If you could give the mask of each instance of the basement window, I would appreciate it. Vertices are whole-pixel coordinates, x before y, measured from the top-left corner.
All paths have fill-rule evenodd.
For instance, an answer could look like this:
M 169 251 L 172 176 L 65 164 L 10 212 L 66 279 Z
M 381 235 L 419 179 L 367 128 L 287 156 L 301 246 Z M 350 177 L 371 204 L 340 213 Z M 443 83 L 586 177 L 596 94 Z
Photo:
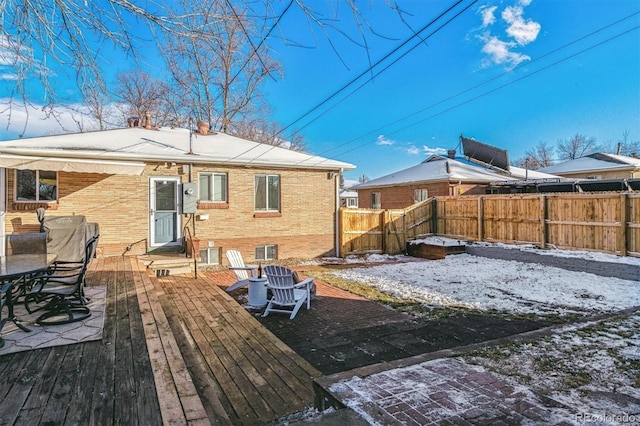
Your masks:
M 276 260 L 277 258 L 277 245 L 264 245 L 260 246 L 255 246 L 255 261 Z

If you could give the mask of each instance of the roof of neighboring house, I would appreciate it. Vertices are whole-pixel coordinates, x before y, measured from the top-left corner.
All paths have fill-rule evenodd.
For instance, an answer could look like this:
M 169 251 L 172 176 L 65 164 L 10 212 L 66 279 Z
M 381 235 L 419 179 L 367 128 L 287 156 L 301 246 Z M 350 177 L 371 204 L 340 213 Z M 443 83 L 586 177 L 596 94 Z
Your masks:
M 625 170 L 631 170 L 636 168 L 640 168 L 640 159 L 631 157 L 605 153 L 597 153 L 561 163 L 540 169 L 542 172 L 558 174 L 566 174 L 586 172 Z
M 457 158 L 453 159 L 437 155 L 433 155 L 425 161 L 415 166 L 354 186 L 353 189 L 363 189 L 394 186 L 411 183 L 426 182 L 456 182 L 479 183 L 488 183 L 500 181 L 509 181 L 525 179 L 540 179 L 557 178 L 557 176 L 522 169 L 510 166 L 511 174 L 507 174 L 507 172 L 499 173 L 486 166 L 470 161 L 465 158 Z
M 207 135 L 193 133 L 187 129 L 172 129 L 168 128 L 152 129 L 134 127 L 101 131 L 29 138 L 0 142 L 0 167 L 21 168 L 33 168 L 34 161 L 43 164 L 49 164 L 54 170 L 89 171 L 91 164 L 103 165 L 105 170 L 118 170 L 116 166 L 142 165 L 146 162 L 163 162 L 217 164 L 280 168 L 318 169 L 323 170 L 350 170 L 356 167 L 351 164 L 264 144 L 258 143 L 217 132 L 212 132 Z M 96 168 L 95 172 L 110 173 Z

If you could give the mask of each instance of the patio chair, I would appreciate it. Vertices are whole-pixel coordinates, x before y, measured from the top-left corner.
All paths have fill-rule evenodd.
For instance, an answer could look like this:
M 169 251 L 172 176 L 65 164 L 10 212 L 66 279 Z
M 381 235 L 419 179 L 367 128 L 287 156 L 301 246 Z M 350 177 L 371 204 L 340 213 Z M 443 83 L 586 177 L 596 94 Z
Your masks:
M 239 288 L 243 287 L 249 284 L 249 278 L 254 276 L 253 271 L 257 268 L 253 265 L 245 265 L 241 253 L 236 250 L 227 250 L 225 254 L 231 266 L 228 269 L 233 270 L 237 278 L 237 281 L 226 289 L 227 293 Z
M 298 283 L 294 282 L 293 271 L 287 267 L 276 265 L 268 265 L 263 268 L 268 281 L 267 289 L 271 291 L 272 296 L 262 316 L 265 317 L 271 312 L 290 314 L 290 319 L 294 319 L 302 305 L 306 302 L 307 309 L 310 309 L 311 291 L 314 278 L 310 277 Z
M 25 307 L 30 313 L 42 310 L 46 311 L 36 319 L 36 323 L 43 325 L 59 325 L 84 320 L 92 314 L 86 305 L 87 301 L 84 296 L 85 275 L 99 236 L 90 237 L 85 246 L 85 254 L 81 262 L 63 262 L 55 263 L 48 273 L 40 278 L 39 282 L 34 285 L 25 300 Z M 30 302 L 40 303 L 47 302 L 44 306 L 32 310 L 28 307 Z

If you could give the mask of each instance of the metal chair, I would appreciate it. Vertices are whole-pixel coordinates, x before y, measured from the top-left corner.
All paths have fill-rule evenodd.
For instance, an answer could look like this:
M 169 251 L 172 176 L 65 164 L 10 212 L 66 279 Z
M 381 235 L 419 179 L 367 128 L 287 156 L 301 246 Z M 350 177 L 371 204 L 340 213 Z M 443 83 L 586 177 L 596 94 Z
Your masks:
M 26 296 L 25 306 L 29 312 L 34 312 L 42 309 L 46 311 L 36 319 L 37 323 L 43 325 L 53 325 L 64 324 L 84 320 L 92 314 L 86 305 L 87 301 L 84 296 L 85 275 L 99 236 L 93 236 L 86 243 L 84 257 L 80 263 L 68 262 L 55 263 L 48 273 L 40 278 L 39 282 L 32 287 L 31 292 Z M 47 302 L 44 306 L 32 310 L 28 307 L 30 302 L 40 303 Z

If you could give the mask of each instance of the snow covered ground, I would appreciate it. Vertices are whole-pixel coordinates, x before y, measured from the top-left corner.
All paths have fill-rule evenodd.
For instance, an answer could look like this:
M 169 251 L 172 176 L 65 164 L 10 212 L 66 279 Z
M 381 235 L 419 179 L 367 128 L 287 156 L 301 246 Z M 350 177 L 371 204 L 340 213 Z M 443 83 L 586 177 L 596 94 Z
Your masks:
M 411 258 L 393 257 L 400 262 L 337 271 L 333 273 L 340 278 L 374 286 L 383 291 L 405 298 L 411 298 L 429 305 L 472 308 L 488 311 L 497 311 L 516 314 L 564 315 L 573 314 L 585 315 L 615 311 L 640 305 L 640 277 L 635 281 L 604 277 L 588 273 L 571 271 L 537 264 L 478 257 L 464 254 L 446 256 L 443 260 L 419 261 Z M 559 250 L 538 250 L 530 246 L 508 246 L 541 254 L 584 258 L 598 261 L 630 263 L 640 265 L 640 258 L 627 258 L 591 252 L 571 252 Z M 379 255 L 371 255 L 364 262 L 384 261 L 392 258 Z M 355 263 L 355 257 L 347 260 Z M 446 244 L 446 239 L 437 238 Z
M 374 423 L 366 413 L 372 405 L 380 404 L 379 397 L 374 390 L 382 377 L 399 383 L 415 374 L 418 379 L 412 389 L 423 389 L 424 396 L 438 390 L 415 373 L 443 363 L 455 363 L 465 369 L 489 372 L 512 385 L 530 404 L 543 404 L 540 394 L 560 403 L 546 410 L 549 423 L 582 424 L 589 418 L 592 424 L 624 424 L 640 422 L 640 311 L 632 312 L 625 315 L 559 328 L 546 338 L 484 349 L 465 356 L 431 361 L 415 366 L 390 370 L 367 377 L 357 377 L 335 384 L 333 390 L 348 389 L 347 405 Z M 621 280 L 533 264 L 482 258 L 461 254 L 434 261 L 414 261 L 404 257 L 369 256 L 363 263 L 395 261 L 387 264 L 380 264 L 333 272 L 342 278 L 368 284 L 402 297 L 412 298 L 431 305 L 464 307 L 518 314 L 577 314 L 588 315 L 614 312 L 640 305 L 640 280 Z M 538 250 L 531 246 L 502 246 L 509 248 L 534 251 L 540 254 L 640 265 L 640 259 L 620 257 L 598 253 L 555 250 Z M 442 419 L 463 414 L 469 407 L 464 406 L 466 395 L 458 395 L 461 403 L 452 405 Z

